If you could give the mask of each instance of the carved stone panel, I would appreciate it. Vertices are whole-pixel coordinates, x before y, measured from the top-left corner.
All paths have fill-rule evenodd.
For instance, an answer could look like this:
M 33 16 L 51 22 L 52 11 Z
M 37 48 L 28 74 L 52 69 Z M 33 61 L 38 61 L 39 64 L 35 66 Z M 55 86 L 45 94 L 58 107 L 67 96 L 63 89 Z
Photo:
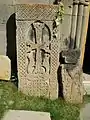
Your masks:
M 38 7 L 38 11 L 37 9 L 37 5 L 23 5 L 23 10 L 25 7 L 25 12 L 27 13 L 24 13 L 22 11 L 22 6 L 20 5 L 21 6 L 17 6 L 16 20 L 17 26 L 17 57 L 18 71 L 19 85 L 19 89 L 26 94 L 28 94 L 36 96 L 43 96 L 54 99 L 58 97 L 58 86 L 57 73 L 59 61 L 59 55 L 58 40 L 57 38 L 53 38 L 53 23 L 52 19 L 56 16 L 55 15 L 57 8 L 57 6 L 49 5 L 39 5 Z M 32 14 L 29 14 L 31 8 L 34 9 L 35 12 L 36 10 L 39 12 L 39 17 L 34 19 L 34 16 L 32 18 Z M 43 18 L 45 15 L 46 14 L 47 19 L 43 20 L 40 18 Z M 44 9 L 46 10 L 45 14 L 43 16 L 42 12 Z M 20 18 L 20 14 L 21 14 L 23 13 L 23 20 Z M 54 12 L 50 14 L 50 17 L 49 14 L 51 10 Z M 37 16 L 38 13 L 36 12 L 33 14 Z M 29 15 L 30 16 L 26 16 L 28 12 Z M 50 18 L 51 17 L 52 17 L 51 21 Z M 49 8 L 47 9 L 44 8 Z M 48 18 L 47 16 L 48 14 Z
M 82 70 L 81 66 L 77 63 L 76 65 L 70 64 L 72 65 L 68 64 L 68 67 L 66 63 L 66 65 L 62 65 L 62 72 L 63 86 L 63 94 L 65 101 L 72 103 L 82 103 L 83 101 L 84 90 L 84 86 L 82 82 L 84 79 L 82 75 Z

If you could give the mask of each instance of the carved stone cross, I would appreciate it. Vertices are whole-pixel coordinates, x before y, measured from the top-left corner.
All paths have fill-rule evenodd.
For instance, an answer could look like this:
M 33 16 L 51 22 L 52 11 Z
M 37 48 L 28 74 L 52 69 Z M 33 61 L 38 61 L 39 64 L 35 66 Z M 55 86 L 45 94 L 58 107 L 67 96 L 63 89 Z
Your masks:
M 41 73 L 42 72 L 41 69 L 42 65 L 43 67 L 42 62 L 42 58 L 43 60 L 42 55 L 42 51 L 44 51 L 44 54 L 50 55 L 49 44 L 43 41 L 43 32 L 42 32 L 45 26 L 44 23 L 36 22 L 37 23 L 33 23 L 33 27 L 35 30 L 35 42 L 30 40 L 31 41 L 27 41 L 26 43 L 27 49 L 27 53 L 30 53 L 31 51 L 35 51 L 34 55 L 35 63 L 34 67 L 35 69 L 35 73 Z M 32 59 L 31 57 L 30 59 Z
M 28 4 L 23 5 L 19 4 L 20 5 L 16 5 L 16 15 L 17 33 L 16 31 L 17 37 L 17 60 L 18 72 L 19 86 L 18 84 L 20 91 L 21 91 L 25 94 L 32 96 L 44 96 L 48 98 L 54 99 L 58 98 L 58 78 L 57 73 L 59 62 L 59 42 L 61 43 L 61 41 L 59 41 L 59 37 L 58 38 L 57 40 L 56 35 L 59 36 L 59 33 L 61 32 L 53 27 L 54 21 L 56 18 L 58 7 L 58 5 L 53 5 L 33 4 Z

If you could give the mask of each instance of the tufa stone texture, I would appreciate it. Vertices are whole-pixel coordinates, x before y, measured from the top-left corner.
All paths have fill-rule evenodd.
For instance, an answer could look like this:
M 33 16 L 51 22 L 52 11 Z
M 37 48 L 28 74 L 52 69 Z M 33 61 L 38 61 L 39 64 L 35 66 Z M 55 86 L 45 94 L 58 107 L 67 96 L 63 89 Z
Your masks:
M 82 103 L 83 101 L 84 89 L 83 80 L 84 78 L 82 72 L 83 74 L 82 68 L 79 62 L 80 52 L 80 50 L 78 49 L 71 49 L 63 51 L 62 52 L 62 58 L 64 58 L 64 64 L 60 65 L 62 66 L 62 70 L 61 74 L 62 76 L 63 92 L 63 96 L 66 101 L 72 103 Z
M 32 95 L 33 96 L 42 96 L 54 99 L 58 98 L 58 88 L 57 71 L 59 63 L 59 44 L 58 46 L 59 38 L 58 40 L 56 36 L 55 38 L 56 31 L 54 27 L 53 29 L 53 21 L 55 18 L 58 7 L 59 6 L 53 5 L 46 5 L 36 4 L 32 5 L 26 4 L 28 5 L 18 5 L 16 6 L 17 10 L 16 16 L 17 32 L 17 56 L 18 62 L 17 60 L 18 70 L 18 77 L 20 82 L 19 83 L 19 88 L 23 93 Z M 58 36 L 59 32 L 59 30 L 57 33 Z
M 63 82 L 62 80 L 63 84 L 63 94 L 65 101 L 72 103 L 82 103 L 83 101 L 84 90 L 84 86 L 82 82 L 83 81 L 82 70 L 80 66 L 81 65 L 75 64 L 77 65 L 71 65 L 69 64 L 67 68 L 67 65 L 62 65 L 62 76 Z

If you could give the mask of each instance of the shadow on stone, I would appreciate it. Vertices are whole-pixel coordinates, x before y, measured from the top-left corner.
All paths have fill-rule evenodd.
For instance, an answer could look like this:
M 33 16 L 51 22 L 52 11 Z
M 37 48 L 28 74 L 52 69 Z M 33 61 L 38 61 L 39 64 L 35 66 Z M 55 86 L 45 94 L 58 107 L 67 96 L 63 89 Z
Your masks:
M 86 42 L 85 49 L 84 59 L 83 68 L 83 72 L 89 74 L 90 74 L 90 15 L 89 18 L 89 22 L 88 29 Z
M 62 97 L 60 98 L 64 99 L 63 94 L 63 86 L 62 79 L 61 70 L 61 66 L 59 66 L 57 72 L 58 85 L 58 97 Z
M 61 0 L 56 0 L 52 3 L 55 4 L 57 5 Z
M 6 33 L 7 37 L 7 56 L 10 58 L 11 62 L 11 76 L 15 76 L 17 79 L 17 61 L 16 48 L 16 25 L 15 18 L 15 14 L 16 13 L 12 14 L 9 18 L 7 22 L 6 27 L 7 35 Z

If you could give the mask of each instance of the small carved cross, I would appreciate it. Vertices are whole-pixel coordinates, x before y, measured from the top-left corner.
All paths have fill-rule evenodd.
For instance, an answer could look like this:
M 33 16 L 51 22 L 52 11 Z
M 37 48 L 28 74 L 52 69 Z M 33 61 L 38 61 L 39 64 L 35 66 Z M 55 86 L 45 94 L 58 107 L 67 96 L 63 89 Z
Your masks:
M 41 50 L 45 51 L 45 53 L 50 54 L 50 50 L 46 48 L 48 47 L 47 43 L 43 43 L 42 40 L 42 31 L 44 27 L 44 24 L 42 23 L 33 23 L 33 26 L 35 30 L 36 34 L 36 43 L 35 43 L 31 41 L 27 41 L 26 43 L 27 49 L 27 53 L 31 52 L 32 50 L 36 50 L 35 55 L 36 53 L 35 57 L 36 55 L 36 65 L 35 66 L 37 67 L 35 68 L 37 72 L 40 72 L 41 64 L 42 61 L 41 56 Z

